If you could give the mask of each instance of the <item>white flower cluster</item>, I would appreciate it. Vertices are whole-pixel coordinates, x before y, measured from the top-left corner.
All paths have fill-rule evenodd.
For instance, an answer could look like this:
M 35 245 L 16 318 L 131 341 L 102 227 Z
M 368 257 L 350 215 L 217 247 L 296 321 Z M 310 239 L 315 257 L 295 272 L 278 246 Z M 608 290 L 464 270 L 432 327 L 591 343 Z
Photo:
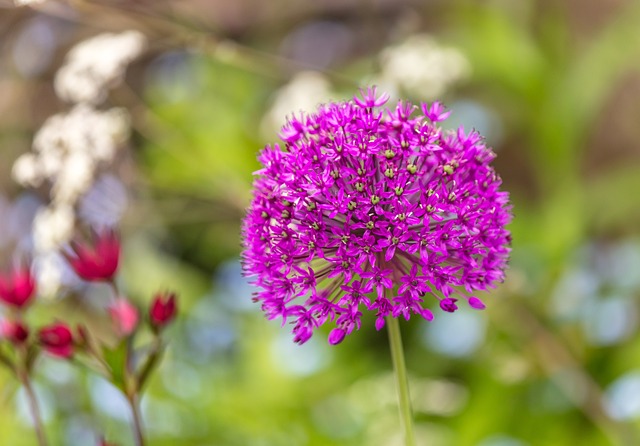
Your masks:
M 14 0 L 14 4 L 16 7 L 32 5 L 35 5 L 43 3 L 47 0 Z
M 96 175 L 101 166 L 111 163 L 120 147 L 126 143 L 130 129 L 129 116 L 126 110 L 119 108 L 100 110 L 95 106 L 106 99 L 108 90 L 122 81 L 126 67 L 145 48 L 145 38 L 138 31 L 128 31 L 120 34 L 103 34 L 80 43 L 70 50 L 65 65 L 58 72 L 55 79 L 55 89 L 59 97 L 75 104 L 68 112 L 57 114 L 47 119 L 34 138 L 32 152 L 23 155 L 14 162 L 12 172 L 14 179 L 22 185 L 31 187 L 50 186 L 50 203 L 38 211 L 33 222 L 33 238 L 38 282 L 42 294 L 53 295 L 60 285 L 63 263 L 58 252 L 73 236 L 78 206 L 96 182 Z
M 292 112 L 308 110 L 315 110 L 318 104 L 328 102 L 334 95 L 331 89 L 331 85 L 329 81 L 322 73 L 311 71 L 304 71 L 295 75 L 290 82 L 278 90 L 274 95 L 272 106 L 264 117 L 261 126 L 261 130 L 266 139 L 271 139 L 273 135 L 280 131 L 286 120 L 287 116 Z
M 34 152 L 22 155 L 13 165 L 13 176 L 20 183 L 27 186 L 39 187 L 46 179 L 52 184 L 51 196 L 52 202 L 72 205 L 76 203 L 79 197 L 87 191 L 93 181 L 94 173 L 99 162 L 108 162 L 112 160 L 118 147 L 127 140 L 129 132 L 129 121 L 127 111 L 118 107 L 105 111 L 99 111 L 86 104 L 78 104 L 68 112 L 51 116 L 43 125 L 36 135 L 33 144 Z
M 421 100 L 431 100 L 439 97 L 455 83 L 467 77 L 470 73 L 470 64 L 466 58 L 461 52 L 454 48 L 440 46 L 433 38 L 425 34 L 419 34 L 410 37 L 399 45 L 390 47 L 384 50 L 380 57 L 382 72 L 380 76 L 381 83 L 395 85 L 409 94 Z
M 416 34 L 397 45 L 389 47 L 382 51 L 379 61 L 381 70 L 366 80 L 363 84 L 375 84 L 395 98 L 405 93 L 419 100 L 427 101 L 438 98 L 456 83 L 468 77 L 471 70 L 470 63 L 460 51 L 454 48 L 441 46 L 428 34 Z M 315 110 L 318 105 L 335 98 L 331 83 L 327 77 L 320 72 L 305 71 L 298 73 L 285 85 L 275 92 L 271 105 L 261 122 L 261 133 L 265 139 L 270 140 L 281 128 L 291 111 Z
M 128 31 L 120 34 L 104 33 L 82 42 L 73 47 L 67 55 L 65 65 L 58 70 L 54 83 L 56 94 L 62 99 L 70 102 L 99 103 L 105 100 L 109 88 L 121 83 L 127 66 L 144 51 L 146 44 L 146 38 L 138 31 Z

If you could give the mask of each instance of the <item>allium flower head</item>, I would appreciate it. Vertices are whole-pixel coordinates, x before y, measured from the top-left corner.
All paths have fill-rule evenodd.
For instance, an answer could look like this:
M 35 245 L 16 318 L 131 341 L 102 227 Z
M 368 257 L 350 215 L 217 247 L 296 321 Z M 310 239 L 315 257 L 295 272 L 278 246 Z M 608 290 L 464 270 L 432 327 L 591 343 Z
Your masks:
M 391 108 L 382 108 L 388 99 L 387 95 L 377 96 L 373 87 L 351 101 L 321 105 L 316 113 L 291 117 L 281 131 L 282 145 L 267 146 L 258 157 L 263 166 L 254 183 L 254 197 L 243 225 L 245 272 L 261 290 L 254 295 L 269 319 L 279 318 L 293 324 L 294 342 L 305 343 L 319 326 L 331 322 L 336 325 L 329 335 L 329 343 L 336 344 L 361 325 L 362 311 L 375 312 L 376 328 L 381 330 L 386 316 L 410 318 L 412 313 L 430 321 L 433 317 L 430 308 L 438 307 L 447 312 L 457 311 L 456 301 L 466 301 L 472 308 L 481 309 L 485 306 L 473 293 L 485 290 L 503 279 L 509 252 L 510 233 L 504 227 L 512 220 L 507 193 L 499 190 L 501 181 L 490 165 L 495 156 L 475 131 L 443 131 L 438 124 L 450 115 L 439 103 L 415 105 L 403 101 Z

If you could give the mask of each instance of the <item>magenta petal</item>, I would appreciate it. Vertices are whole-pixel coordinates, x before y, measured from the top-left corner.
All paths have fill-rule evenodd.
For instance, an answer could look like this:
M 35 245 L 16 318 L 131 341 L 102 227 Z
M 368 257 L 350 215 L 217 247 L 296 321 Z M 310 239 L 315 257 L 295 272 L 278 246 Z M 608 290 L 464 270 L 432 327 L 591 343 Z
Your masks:
M 473 308 L 478 310 L 482 310 L 486 308 L 485 304 L 479 299 L 475 297 L 470 297 L 468 300 L 469 305 Z
M 346 335 L 346 331 L 340 328 L 335 328 L 330 332 L 328 340 L 331 345 L 336 345 L 342 342 Z

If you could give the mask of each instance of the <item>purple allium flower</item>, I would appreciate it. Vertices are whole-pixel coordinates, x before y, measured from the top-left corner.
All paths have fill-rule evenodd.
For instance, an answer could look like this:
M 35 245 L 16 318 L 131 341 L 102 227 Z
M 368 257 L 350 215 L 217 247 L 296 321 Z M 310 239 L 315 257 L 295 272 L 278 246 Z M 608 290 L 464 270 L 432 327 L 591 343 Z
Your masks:
M 395 108 L 381 109 L 388 99 L 387 95 L 377 96 L 374 87 L 351 101 L 321 105 L 316 113 L 291 117 L 280 134 L 284 144 L 265 147 L 258 158 L 264 167 L 256 173 L 253 200 L 243 225 L 245 273 L 263 290 L 254 295 L 269 319 L 279 318 L 293 324 L 294 342 L 305 343 L 319 326 L 332 321 L 336 325 L 329 335 L 329 343 L 337 344 L 361 324 L 362 310 L 376 313 L 376 330 L 383 328 L 385 316 L 410 318 L 412 312 L 430 321 L 434 317 L 429 309 L 437 302 L 444 311 L 455 312 L 457 300 L 466 300 L 472 308 L 482 309 L 485 305 L 471 293 L 491 287 L 503 278 L 509 252 L 510 233 L 504 228 L 511 220 L 508 193 L 499 190 L 501 181 L 490 165 L 495 156 L 475 131 L 444 132 L 437 124 L 450 116 L 439 103 L 415 105 L 400 101 Z

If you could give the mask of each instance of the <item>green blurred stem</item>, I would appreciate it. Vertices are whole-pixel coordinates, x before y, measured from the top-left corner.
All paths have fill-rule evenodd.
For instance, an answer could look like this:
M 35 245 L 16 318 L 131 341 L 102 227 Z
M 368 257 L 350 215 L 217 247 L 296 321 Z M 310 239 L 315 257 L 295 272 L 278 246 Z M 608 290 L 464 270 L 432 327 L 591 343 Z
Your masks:
M 135 444 L 137 446 L 143 446 L 145 445 L 142 427 L 142 420 L 140 410 L 140 405 L 139 396 L 137 392 L 133 392 L 132 394 L 126 396 L 129 403 L 132 412 L 133 418 L 133 425 Z
M 29 407 L 34 424 L 34 428 L 37 436 L 39 446 L 47 446 L 47 441 L 41 417 L 40 412 L 35 393 L 31 384 L 31 380 L 25 371 L 18 372 L 19 378 L 24 387 L 27 396 Z
M 399 324 L 397 319 L 390 315 L 386 317 L 391 353 L 395 372 L 398 395 L 399 408 L 401 421 L 404 429 L 406 446 L 415 446 L 415 438 L 413 428 L 413 419 L 410 398 L 409 387 Z
M 163 351 L 161 340 L 160 336 L 156 333 L 152 344 L 151 351 L 148 356 L 145 363 L 137 377 L 137 389 L 141 392 L 145 385 L 151 373 L 154 369 L 156 365 L 161 358 Z

